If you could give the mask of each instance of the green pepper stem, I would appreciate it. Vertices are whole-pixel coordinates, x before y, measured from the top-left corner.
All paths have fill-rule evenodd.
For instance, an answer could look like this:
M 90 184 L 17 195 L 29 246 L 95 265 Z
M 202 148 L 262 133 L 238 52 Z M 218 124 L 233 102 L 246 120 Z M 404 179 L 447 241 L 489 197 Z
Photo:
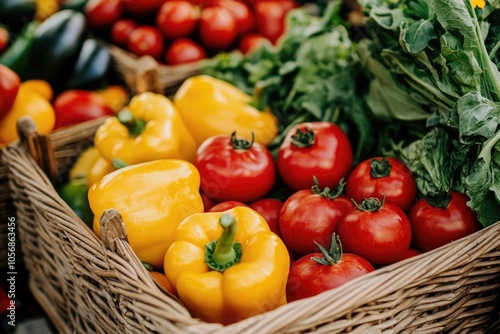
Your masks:
M 136 118 L 133 115 L 128 109 L 124 109 L 117 114 L 117 118 L 121 124 L 122 124 L 127 128 L 131 136 L 136 136 L 140 135 L 143 131 L 146 125 L 146 123 L 144 120 Z
M 220 238 L 211 242 L 206 245 L 205 254 L 205 263 L 212 269 L 221 272 L 230 267 L 240 262 L 242 252 L 240 243 L 235 242 L 235 237 L 237 229 L 237 223 L 235 217 L 230 213 L 225 213 L 220 217 L 219 222 L 223 229 L 223 231 Z

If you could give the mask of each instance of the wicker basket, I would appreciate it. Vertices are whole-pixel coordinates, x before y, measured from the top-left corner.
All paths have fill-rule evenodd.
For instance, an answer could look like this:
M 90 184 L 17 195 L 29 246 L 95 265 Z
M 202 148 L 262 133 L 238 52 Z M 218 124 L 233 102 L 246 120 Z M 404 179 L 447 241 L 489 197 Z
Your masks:
M 46 136 L 38 136 L 29 119 L 19 123 L 22 141 L 8 147 L 3 154 L 3 159 L 8 168 L 13 197 L 17 212 L 16 219 L 26 266 L 30 273 L 30 289 L 61 333 L 268 333 L 440 333 L 499 332 L 500 256 L 500 222 L 467 237 L 435 250 L 377 270 L 335 289 L 310 298 L 290 303 L 277 309 L 228 326 L 205 323 L 191 317 L 182 304 L 155 284 L 129 246 L 121 218 L 117 212 L 109 211 L 101 221 L 101 240 L 73 212 L 52 187 L 65 171 L 64 161 L 72 161 L 77 153 L 73 148 L 85 146 L 91 142 L 94 130 L 99 123 L 85 124 Z M 52 162 L 50 155 L 57 157 Z M 51 154 L 51 147 L 57 153 Z
M 164 94 L 167 96 L 171 96 L 175 93 L 182 82 L 189 77 L 199 74 L 203 61 L 196 62 L 172 66 L 158 64 L 156 77 L 154 83 L 149 83 L 150 90 L 154 92 Z M 113 45 L 107 45 L 117 66 L 122 66 L 129 67 L 129 64 L 136 62 L 139 58 L 135 55 L 120 48 Z

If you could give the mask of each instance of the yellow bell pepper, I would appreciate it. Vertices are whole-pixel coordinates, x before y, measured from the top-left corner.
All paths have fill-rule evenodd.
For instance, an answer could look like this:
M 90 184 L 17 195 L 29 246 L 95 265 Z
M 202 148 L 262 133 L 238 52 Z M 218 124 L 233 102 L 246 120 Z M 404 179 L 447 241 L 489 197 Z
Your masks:
M 128 166 L 117 170 L 109 174 L 91 186 L 88 193 L 89 202 L 94 216 L 93 230 L 100 236 L 100 219 L 104 211 L 108 209 L 116 209 L 122 216 L 127 232 L 130 245 L 140 260 L 150 264 L 155 267 L 161 267 L 172 236 L 181 221 L 192 214 L 203 212 L 203 203 L 199 192 L 200 178 L 198 171 L 191 163 L 181 160 L 165 159 Z
M 94 138 L 95 144 L 103 158 L 111 162 L 117 158 L 128 164 L 134 164 L 161 159 L 180 159 L 193 162 L 197 147 L 193 137 L 187 129 L 172 102 L 163 95 L 146 92 L 133 97 L 127 108 L 119 112 L 116 117 L 109 117 L 97 130 Z
M 82 179 L 86 179 L 92 167 L 100 156 L 98 151 L 93 145 L 83 151 L 79 156 L 77 160 L 71 169 L 69 173 L 69 180 Z
M 13 105 L 11 109 L 4 118 L 0 119 L 0 141 L 7 144 L 19 138 L 17 131 L 17 121 L 24 116 L 31 116 L 37 127 L 40 134 L 47 134 L 54 128 L 55 122 L 55 115 L 54 110 L 50 102 L 39 93 L 31 90 L 21 84 Z
M 278 120 L 270 110 L 261 111 L 250 105 L 252 98 L 234 86 L 224 81 L 205 75 L 190 77 L 180 87 L 174 98 L 174 103 L 181 115 L 187 127 L 194 137 L 198 145 L 208 138 L 221 134 L 229 135 L 235 131 L 243 137 L 250 138 L 253 131 L 255 137 L 255 141 L 263 145 L 269 145 L 278 133 Z
M 264 218 L 252 209 L 244 207 L 237 207 L 223 212 L 213 212 L 191 215 L 183 221 L 173 236 L 172 244 L 165 255 L 164 264 L 165 273 L 181 300 L 194 317 L 198 317 L 207 322 L 215 322 L 227 325 L 244 319 L 254 315 L 266 312 L 286 304 L 286 284 L 290 263 L 290 259 L 286 247 L 279 237 L 271 231 Z
M 111 163 L 99 155 L 99 156 L 92 166 L 90 168 L 88 172 L 87 179 L 87 184 L 89 187 L 91 186 L 98 181 L 99 181 L 106 175 L 116 170 Z

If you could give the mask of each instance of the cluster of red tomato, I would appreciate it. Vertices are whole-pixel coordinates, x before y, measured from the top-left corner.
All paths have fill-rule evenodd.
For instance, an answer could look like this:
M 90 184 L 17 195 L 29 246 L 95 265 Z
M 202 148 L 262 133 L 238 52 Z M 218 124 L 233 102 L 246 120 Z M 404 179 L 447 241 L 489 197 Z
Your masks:
M 287 282 L 287 295 L 288 301 L 309 297 L 333 288 L 382 266 L 388 265 L 436 248 L 477 231 L 480 227 L 475 214 L 466 204 L 469 198 L 464 194 L 453 191 L 417 200 L 417 186 L 413 174 L 401 160 L 390 157 L 373 157 L 353 166 L 353 153 L 348 137 L 337 125 L 327 122 L 313 122 L 298 124 L 288 132 L 275 159 L 267 149 L 261 145 L 227 136 L 219 136 L 208 139 L 199 148 L 195 162 L 201 176 L 201 186 L 207 211 L 223 211 L 238 205 L 250 206 L 266 219 L 272 231 L 279 235 L 287 246 L 294 261 Z M 293 193 L 283 201 L 266 197 L 279 177 Z
M 299 7 L 295 0 L 152 0 L 145 1 L 124 0 L 90 0 L 87 4 L 85 11 L 89 25 L 95 32 L 105 32 L 112 43 L 125 49 L 138 56 L 149 55 L 168 65 L 175 65 L 200 60 L 218 52 L 231 50 L 238 47 L 244 53 L 265 42 L 275 43 L 284 31 L 285 17 L 289 10 Z

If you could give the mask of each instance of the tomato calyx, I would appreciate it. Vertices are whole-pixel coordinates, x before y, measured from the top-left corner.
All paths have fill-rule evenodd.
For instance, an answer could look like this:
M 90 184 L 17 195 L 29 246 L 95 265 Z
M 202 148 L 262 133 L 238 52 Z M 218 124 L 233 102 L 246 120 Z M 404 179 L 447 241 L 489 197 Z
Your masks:
M 311 192 L 312 192 L 328 199 L 332 200 L 338 197 L 343 193 L 346 182 L 342 178 L 339 182 L 338 186 L 333 190 L 332 190 L 328 187 L 323 188 L 322 190 L 319 186 L 319 182 L 315 175 L 314 177 L 313 175 L 313 180 L 314 184 L 311 188 Z
M 236 131 L 234 131 L 231 135 L 231 143 L 232 147 L 236 150 L 247 150 L 251 148 L 254 142 L 254 134 L 252 131 L 251 136 L 251 141 L 249 141 L 245 139 L 238 139 L 236 136 Z
M 133 115 L 128 109 L 124 109 L 117 114 L 117 118 L 121 124 L 123 124 L 128 129 L 129 133 L 133 136 L 137 136 L 141 134 L 144 129 L 146 125 L 146 123 L 144 120 L 136 118 Z
M 364 211 L 375 212 L 379 210 L 383 205 L 385 202 L 385 196 L 384 194 L 381 202 L 377 197 L 364 198 L 362 199 L 361 204 L 359 204 L 353 199 L 351 199 L 352 202 L 358 210 Z
M 322 245 L 315 241 L 314 242 L 318 247 L 322 253 L 323 257 L 311 257 L 311 261 L 312 260 L 322 265 L 328 265 L 332 266 L 339 263 L 343 253 L 342 249 L 342 245 L 339 236 L 333 232 L 331 245 L 329 250 L 326 250 Z
M 295 134 L 291 136 L 292 141 L 291 143 L 295 146 L 299 148 L 303 148 L 312 146 L 314 144 L 315 140 L 315 134 L 314 132 L 311 128 L 307 127 L 303 130 L 299 129 L 300 128 L 297 129 Z
M 448 206 L 452 198 L 451 192 L 443 190 L 440 191 L 426 194 L 424 197 L 427 203 L 428 203 L 432 206 L 437 208 L 446 209 Z
M 242 248 L 240 243 L 235 242 L 235 238 L 237 227 L 237 223 L 235 217 L 230 213 L 226 213 L 221 215 L 219 222 L 223 229 L 223 231 L 220 238 L 206 244 L 205 249 L 205 263 L 213 270 L 221 272 L 234 265 L 239 263 L 242 255 Z
M 386 158 L 387 157 L 383 157 L 381 160 L 373 159 L 370 162 L 370 175 L 374 178 L 378 178 L 387 177 L 390 175 L 391 167 L 392 167 L 390 163 Z

